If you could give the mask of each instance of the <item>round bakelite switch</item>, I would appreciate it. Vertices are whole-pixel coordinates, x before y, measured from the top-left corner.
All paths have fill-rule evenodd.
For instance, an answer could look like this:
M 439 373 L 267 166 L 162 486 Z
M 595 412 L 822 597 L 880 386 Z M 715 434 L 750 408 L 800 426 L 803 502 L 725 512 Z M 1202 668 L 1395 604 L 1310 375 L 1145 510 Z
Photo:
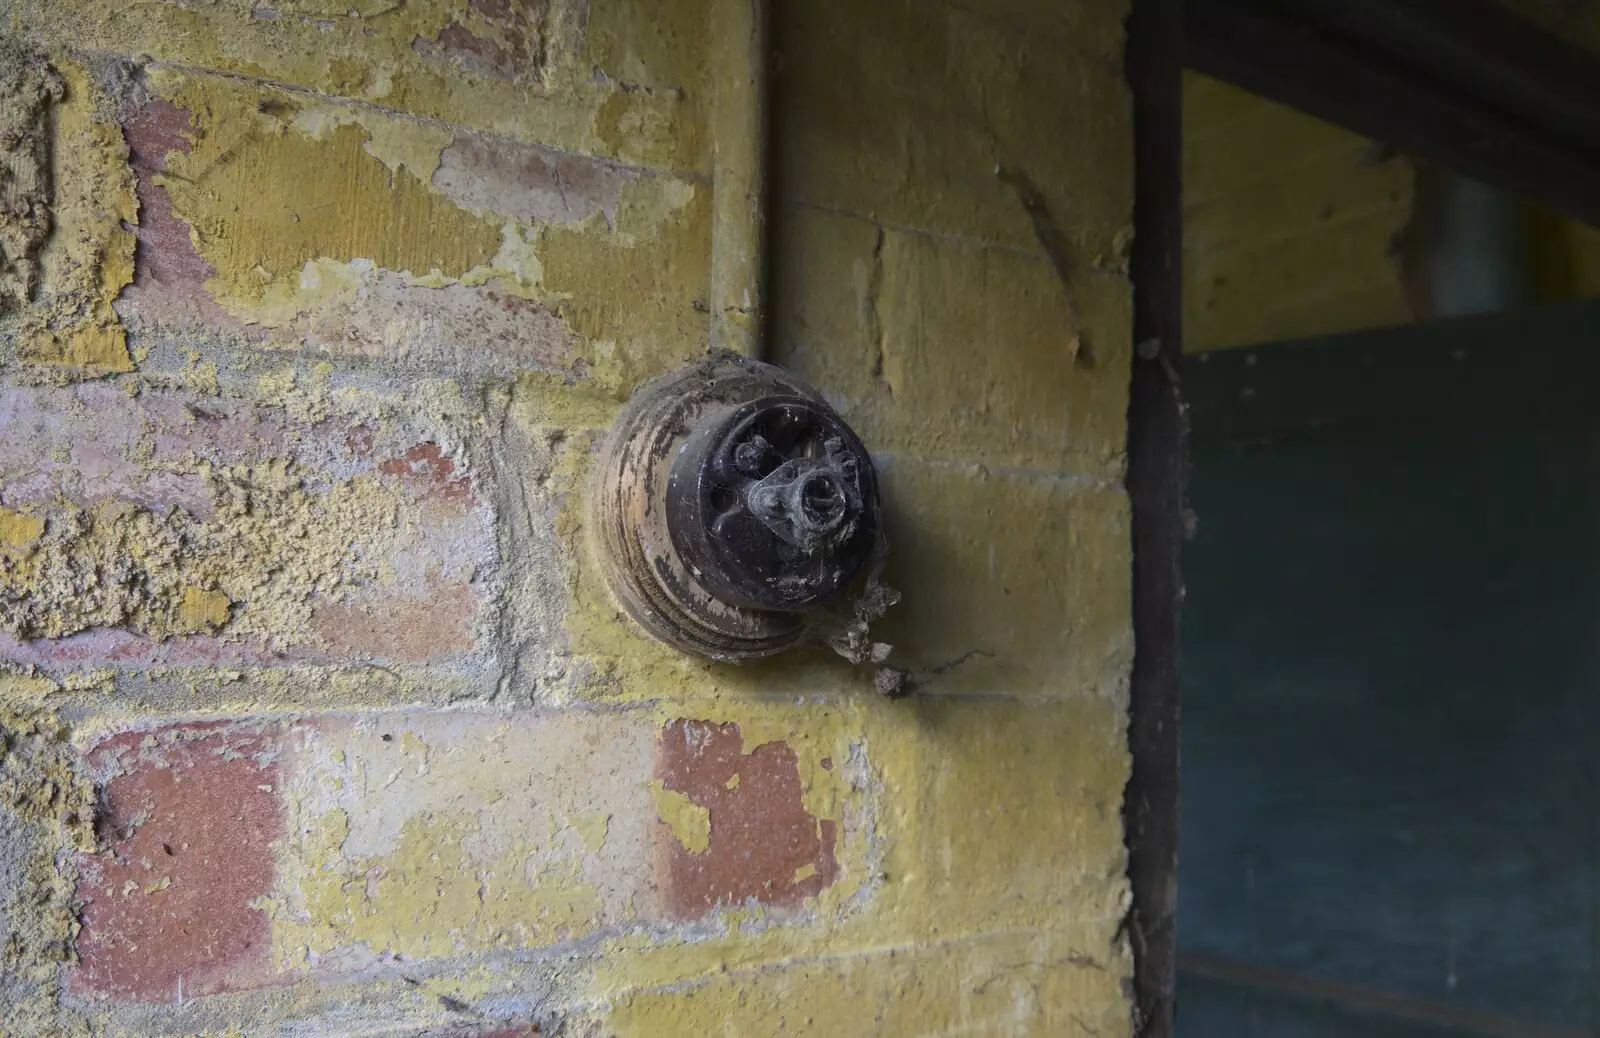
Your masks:
M 592 525 L 606 578 L 627 612 L 656 637 L 693 654 L 729 661 L 768 655 L 801 641 L 814 612 L 840 604 L 881 544 L 876 478 L 871 459 L 856 434 L 814 391 L 781 369 L 722 352 L 642 388 L 624 410 L 605 445 L 591 498 Z

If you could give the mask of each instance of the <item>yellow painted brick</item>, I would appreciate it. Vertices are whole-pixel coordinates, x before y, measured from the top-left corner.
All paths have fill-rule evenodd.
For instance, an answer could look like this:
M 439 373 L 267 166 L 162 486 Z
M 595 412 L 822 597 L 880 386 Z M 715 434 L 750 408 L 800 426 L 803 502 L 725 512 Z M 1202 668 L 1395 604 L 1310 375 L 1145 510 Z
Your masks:
M 998 27 L 1028 36 L 1048 35 L 1063 47 L 1066 61 L 1096 60 L 1103 61 L 1110 55 L 1119 55 L 1124 45 L 1125 22 L 1128 12 L 1127 3 L 1040 3 L 1035 0 L 985 0 L 975 3 L 970 0 L 955 0 L 947 5 L 960 16 L 988 21 Z
M 1600 229 L 1568 220 L 1566 225 L 1571 259 L 1571 283 L 1567 299 L 1586 299 L 1600 296 Z
M 1336 125 L 1315 118 L 1293 108 L 1191 72 L 1184 79 L 1184 188 L 1186 197 L 1210 195 L 1217 185 L 1235 185 L 1254 179 L 1265 179 L 1310 163 L 1367 152 L 1375 156 L 1382 150 L 1375 142 Z
M 1120 986 L 1130 974 L 1125 955 L 1106 967 L 1086 955 L 1068 938 L 1026 932 L 876 950 L 860 955 L 823 954 L 798 960 L 779 969 L 743 971 L 708 977 L 690 986 L 628 994 L 602 1013 L 601 1033 L 621 1038 L 697 1038 L 711 1034 L 843 1036 L 847 1035 L 1020 1034 L 1125 1034 L 1130 1024 Z
M 432 192 L 409 171 L 392 172 L 362 146 L 368 138 L 354 125 L 337 129 L 327 141 L 317 141 L 293 131 L 264 128 L 254 133 L 236 123 L 203 125 L 201 132 L 217 144 L 171 160 L 173 174 L 166 178 L 175 213 L 192 224 L 200 252 L 218 272 L 212 290 L 219 295 L 249 300 L 273 285 L 297 284 L 305 263 L 325 257 L 338 261 L 369 258 L 381 269 L 422 276 L 434 271 L 452 278 L 490 260 L 501 246 L 500 224 L 479 218 Z
M 702 355 L 710 341 L 708 307 L 712 217 L 710 187 L 673 179 L 651 177 L 625 187 L 614 230 L 599 213 L 582 224 L 545 227 L 540 240 L 542 292 L 556 304 L 564 321 L 592 345 L 588 359 L 592 376 L 622 398 L 637 385 Z
M 1530 239 L 1539 294 L 1542 299 L 1554 301 L 1590 299 L 1600 295 L 1600 229 L 1564 218 L 1543 207 L 1529 206 Z
M 1086 927 L 1100 935 L 1083 952 L 1105 963 L 1126 906 L 1127 890 L 1119 808 L 1131 761 L 1124 741 L 1125 705 L 1114 697 L 1094 697 L 1051 703 L 969 699 L 912 703 L 909 711 L 882 716 L 866 728 L 868 753 L 885 786 L 880 822 L 887 841 L 883 866 L 887 876 L 874 910 L 861 924 L 908 941 L 991 931 Z
M 1232 185 L 1218 185 L 1219 191 L 1206 199 L 1186 194 L 1184 209 L 1184 248 L 1189 254 L 1211 256 L 1238 250 L 1260 249 L 1288 239 L 1338 233 L 1349 222 L 1361 219 L 1382 220 L 1395 233 L 1409 221 L 1415 189 L 1413 167 L 1402 158 L 1373 165 L 1359 158 L 1341 160 L 1316 163 L 1279 176 Z M 1382 260 L 1389 241 L 1379 240 L 1377 258 Z
M 799 206 L 784 206 L 777 216 L 777 232 L 773 259 L 773 343 L 776 360 L 817 384 L 836 403 L 857 408 L 856 400 L 868 397 L 879 337 L 878 299 L 883 281 L 880 251 L 884 230 L 871 221 Z
M 216 272 L 205 286 L 234 316 L 283 339 L 343 354 L 488 366 L 570 370 L 574 363 L 615 396 L 701 352 L 708 337 L 711 188 L 698 180 L 626 170 L 504 142 L 455 134 L 438 126 L 211 75 L 162 70 L 151 76 L 155 91 L 191 114 L 196 125 L 192 150 L 169 153 L 162 181 L 177 216 L 192 225 L 197 250 Z
M 1375 141 L 1194 72 L 1184 79 L 1184 257 L 1185 349 L 1190 352 L 1356 330 L 1410 320 L 1394 246 L 1411 217 L 1415 186 L 1414 167 L 1402 157 L 1386 156 Z
M 1186 69 L 1182 81 L 1182 95 L 1183 117 L 1186 123 L 1185 145 L 1190 142 L 1191 134 L 1205 135 L 1225 130 L 1234 122 L 1248 117 L 1253 109 L 1241 102 L 1241 97 L 1248 99 L 1256 96 L 1215 78 Z
M 1336 295 L 1288 303 L 1254 316 L 1229 321 L 1226 336 L 1212 332 L 1206 337 L 1196 339 L 1192 352 L 1235 347 L 1247 347 L 1273 342 L 1285 342 L 1358 330 L 1391 327 L 1411 323 L 1413 316 L 1392 282 L 1381 282 L 1346 286 Z M 1199 334 L 1207 336 L 1209 331 L 1202 322 Z
M 1395 224 L 1391 213 L 1350 220 L 1322 231 L 1264 244 L 1258 248 L 1211 255 L 1186 252 L 1186 279 L 1193 324 L 1185 330 L 1195 350 L 1217 346 L 1240 346 L 1410 322 L 1411 318 L 1397 258 L 1388 255 Z
M 896 645 L 896 660 L 915 671 L 920 687 L 931 692 L 1013 693 L 1059 697 L 1108 696 L 1121 702 L 1132 652 L 1128 504 L 1120 487 L 1080 486 L 1073 480 L 1045 475 L 989 470 L 977 464 L 933 462 L 897 455 L 881 462 L 892 560 L 889 579 L 905 596 L 878 630 L 878 636 Z
M 1130 351 L 1130 290 L 1125 279 L 1081 270 L 1065 291 L 1055 267 L 1043 258 L 894 231 L 880 232 L 870 224 L 812 210 L 789 210 L 778 267 L 780 290 L 776 318 L 779 358 L 812 381 L 845 413 L 871 449 L 1119 478 L 1126 416 L 1124 399 Z
M 891 562 L 888 580 L 905 596 L 874 629 L 875 637 L 894 645 L 893 663 L 909 668 L 924 693 L 988 693 L 1064 699 L 1087 697 L 1122 703 L 1133 646 L 1131 632 L 1129 507 L 1119 485 L 1070 477 L 878 453 Z M 870 694 L 870 673 L 852 669 L 823 648 L 736 667 L 693 661 L 653 642 L 617 608 L 584 551 L 565 622 L 575 651 L 595 673 L 592 694 L 602 700 L 689 702 L 693 699 L 737 704 L 751 696 L 789 697 Z
M 843 881 L 818 901 L 815 917 L 782 927 L 755 925 L 681 945 L 625 936 L 609 943 L 586 991 L 589 1001 L 616 1001 L 621 994 L 670 986 L 680 989 L 712 976 L 803 971 L 803 963 L 827 956 L 862 960 L 878 949 L 966 945 L 1004 935 L 1027 936 L 1050 947 L 1070 946 L 1078 967 L 1120 976 L 1127 962 L 1118 934 L 1128 899 L 1119 807 L 1129 768 L 1123 705 L 1107 697 L 1028 703 L 1005 699 L 939 699 L 892 702 L 868 696 L 831 708 L 811 706 L 799 710 L 751 699 L 687 703 L 680 708 L 689 716 L 709 715 L 739 722 L 749 745 L 772 738 L 801 738 L 802 756 L 830 754 L 830 768 L 809 771 L 808 789 L 823 778 L 838 778 L 839 809 L 823 814 L 870 824 L 872 839 L 847 841 Z M 866 774 L 873 794 L 869 805 L 854 795 Z M 824 725 L 844 747 L 811 736 Z M 1110 998 L 1105 1010 L 1121 1020 L 1127 1008 Z M 658 1004 L 659 1023 L 675 1019 L 672 1008 Z
M 1036 235 L 1016 191 L 996 174 L 999 168 L 1020 169 L 1037 185 L 1067 237 L 1086 259 L 1109 254 L 1129 224 L 1132 198 L 1132 155 L 1127 131 L 1129 102 L 1118 51 L 1064 59 L 1058 41 L 1020 33 L 949 4 L 858 4 L 845 0 L 814 3 L 781 5 L 775 14 L 785 59 L 773 116 L 783 132 L 776 144 L 775 162 L 783 195 L 901 225 L 1039 251 Z
M 505 715 L 459 713 L 322 720 L 303 731 L 285 769 L 283 794 L 294 836 L 279 848 L 278 887 L 272 899 L 274 958 L 278 968 L 298 968 L 313 953 L 335 964 L 393 952 L 421 959 L 489 949 L 558 943 L 631 918 L 660 916 L 650 876 L 650 827 L 654 814 L 648 787 L 653 730 L 641 718 L 608 720 L 600 715 Z M 600 853 L 591 850 L 594 815 L 607 819 Z
M 930 695 L 893 703 L 872 694 L 872 675 L 818 650 L 739 668 L 690 662 L 638 636 L 587 572 L 579 499 L 594 440 L 628 390 L 705 346 L 710 205 L 705 35 L 710 3 L 503 4 L 462 0 L 227 0 L 202 6 L 21 2 L 11 19 L 55 46 L 151 55 L 154 93 L 192 66 L 239 76 L 227 94 L 216 74 L 192 107 L 203 133 L 167 167 L 175 214 L 194 219 L 201 251 L 242 296 L 249 276 L 297 289 L 307 270 L 369 329 L 427 317 L 429 306 L 380 308 L 385 272 L 353 278 L 356 259 L 414 272 L 428 259 L 456 297 L 499 280 L 552 321 L 545 369 L 513 368 L 480 421 L 448 422 L 426 444 L 488 463 L 468 473 L 484 494 L 460 565 L 486 573 L 498 563 L 473 551 L 494 543 L 512 560 L 492 629 L 523 644 L 507 672 L 551 675 L 533 694 L 596 699 L 565 715 L 530 709 L 507 682 L 508 713 L 350 714 L 313 719 L 284 762 L 285 829 L 270 897 L 273 966 L 380 977 L 426 957 L 425 990 L 613 1008 L 599 1025 L 618 1034 L 1019 1032 L 1128 1031 L 1130 959 L 1118 936 L 1127 901 L 1119 798 L 1127 781 L 1126 680 L 1130 656 L 1128 507 L 1120 487 L 1131 342 L 1126 256 L 1132 192 L 1131 122 L 1121 62 L 1123 2 L 780 4 L 775 37 L 783 56 L 773 128 L 777 173 L 804 205 L 780 207 L 772 238 L 781 302 L 771 322 L 781 354 L 838 402 L 882 459 L 896 581 L 908 595 L 884 629 Z M 807 813 L 839 830 L 838 879 L 790 917 L 747 906 L 683 931 L 660 916 L 651 756 L 662 723 L 738 723 L 744 751 L 781 741 L 793 753 Z M 440 160 L 453 128 L 417 115 L 660 170 L 606 167 L 621 187 L 591 211 L 499 207 Z M 289 228 L 264 215 L 301 177 L 317 201 L 359 202 L 315 227 Z M 455 47 L 465 33 L 506 54 L 520 46 L 501 8 L 536 11 L 539 45 L 498 71 Z M 255 704 L 256 676 L 218 694 L 205 673 L 180 700 L 210 713 L 218 702 Z M 278 1025 L 320 997 L 312 985 L 251 998 Z M 1065 287 L 1017 186 L 1026 179 L 1042 193 L 1043 238 L 1064 246 Z M 526 951 L 573 940 L 556 986 Z M 442 406 L 425 387 L 393 405 L 395 422 Z M 237 626 L 259 605 L 278 626 L 296 618 L 281 606 L 240 597 Z M 306 394 L 267 378 L 263 399 L 298 407 Z M 357 704 L 345 684 L 318 672 L 331 706 Z M 435 585 L 432 568 L 400 568 L 382 580 Z M 370 1000 L 375 1026 L 404 1027 L 394 1006 Z M 396 677 L 390 698 L 418 695 L 419 682 Z M 291 318 L 321 315 L 291 292 Z M 343 115 L 320 93 L 356 100 Z

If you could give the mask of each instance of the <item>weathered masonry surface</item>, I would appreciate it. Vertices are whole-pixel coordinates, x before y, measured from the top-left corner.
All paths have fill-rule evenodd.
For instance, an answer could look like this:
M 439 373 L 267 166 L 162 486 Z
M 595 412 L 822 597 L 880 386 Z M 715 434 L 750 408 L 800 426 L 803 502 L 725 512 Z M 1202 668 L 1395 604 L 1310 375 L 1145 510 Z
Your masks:
M 871 675 L 815 651 L 739 668 L 689 662 L 641 636 L 618 614 L 587 554 L 582 494 L 600 437 L 635 386 L 705 353 L 724 292 L 713 284 L 717 0 L 289 0 L 208 4 L 8 1 L 0 83 L 0 896 L 0 1032 L 31 1035 L 273 1035 L 1128 1034 L 1124 791 L 1129 633 L 1129 508 L 1122 488 L 1130 340 L 1131 123 L 1122 65 L 1124 4 L 1080 1 L 774 3 L 767 323 L 770 356 L 813 383 L 864 437 L 881 472 L 899 605 L 882 628 L 919 692 L 899 703 L 875 695 Z

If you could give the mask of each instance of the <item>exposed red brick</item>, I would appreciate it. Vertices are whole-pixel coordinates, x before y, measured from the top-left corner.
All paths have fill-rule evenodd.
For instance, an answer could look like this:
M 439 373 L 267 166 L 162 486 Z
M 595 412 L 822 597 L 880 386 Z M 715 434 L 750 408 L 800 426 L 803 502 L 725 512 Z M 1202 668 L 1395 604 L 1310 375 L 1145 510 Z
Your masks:
M 413 50 L 425 59 L 451 62 L 468 71 L 487 76 L 517 81 L 538 75 L 544 60 L 543 27 L 548 17 L 548 0 L 471 0 L 470 7 L 482 20 L 492 26 L 503 43 L 477 35 L 460 22 L 451 21 L 433 40 L 418 36 L 413 42 Z
M 216 272 L 194 250 L 188 224 L 174 216 L 167 190 L 152 179 L 165 169 L 170 152 L 189 153 L 192 149 L 190 138 L 196 131 L 190 112 L 162 99 L 155 99 L 138 109 L 122 126 L 130 152 L 130 163 L 137 177 L 136 190 L 140 205 L 139 225 L 136 232 L 139 243 L 135 254 L 135 285 L 147 287 L 153 282 L 169 288 L 198 288 Z
M 281 728 L 205 722 L 119 735 L 101 742 L 88 756 L 90 768 L 103 776 L 97 829 L 107 851 L 80 857 L 81 931 L 76 942 L 80 960 L 68 985 L 75 994 L 131 1002 L 159 1002 L 260 986 L 271 979 L 268 918 L 250 903 L 268 893 L 274 878 L 273 842 L 281 836 L 283 820 L 278 794 Z
M 721 906 L 740 904 L 749 899 L 779 907 L 798 905 L 834 882 L 840 873 L 835 851 L 837 823 L 815 818 L 805 810 L 796 754 L 785 742 L 768 742 L 745 754 L 738 725 L 679 719 L 664 726 L 657 741 L 655 775 L 667 789 L 677 791 L 710 812 L 710 848 L 702 855 L 687 850 L 664 823 L 657 823 L 658 860 L 668 912 L 677 919 L 697 918 Z M 796 872 L 810 864 L 813 874 L 796 882 Z
M 374 446 L 374 431 L 366 426 L 355 426 L 345 440 L 345 445 L 352 455 L 358 458 L 365 458 L 370 457 Z
M 315 609 L 312 626 L 329 644 L 335 658 L 342 659 L 379 653 L 388 662 L 421 662 L 472 651 L 476 646 L 472 624 L 477 605 L 472 587 L 465 585 L 428 588 L 433 594 L 425 599 L 385 598 L 373 609 L 342 602 L 319 603 Z
M 602 212 L 610 225 L 616 224 L 624 187 L 636 178 L 635 174 L 607 166 L 591 158 L 531 144 L 513 142 L 464 133 L 459 135 L 440 153 L 440 163 L 431 183 L 465 208 L 490 210 L 530 222 L 578 223 Z M 506 306 L 519 302 L 522 309 L 529 309 L 528 302 L 507 296 Z
M 135 255 L 134 285 L 143 288 L 156 284 L 170 291 L 203 290 L 204 282 L 216 272 L 196 251 L 190 238 L 188 224 L 175 216 L 165 187 L 141 181 L 138 190 L 141 201 L 140 222 L 136 235 L 138 242 Z
M 168 156 L 173 150 L 188 154 L 192 151 L 191 137 L 197 132 L 191 113 L 167 100 L 158 98 L 151 100 L 136 111 L 123 125 L 124 136 L 130 150 L 130 164 L 137 174 L 145 175 L 165 170 Z
M 492 41 L 476 36 L 459 24 L 453 23 L 443 29 L 432 47 L 424 46 L 421 52 L 426 56 L 451 60 L 468 70 L 504 78 L 511 70 L 511 57 L 507 51 Z
M 311 594 L 310 601 L 322 639 L 308 631 L 274 642 L 233 631 L 152 639 L 135 627 L 83 629 L 62 638 L 23 640 L 14 632 L 0 631 L 0 660 L 21 666 L 226 667 L 367 661 L 421 662 L 492 649 L 478 643 L 479 620 L 489 605 L 498 552 L 484 485 L 437 445 L 449 435 L 439 427 L 328 418 L 309 425 L 278 409 L 181 390 L 149 389 L 133 396 L 110 384 L 88 383 L 62 387 L 13 387 L 0 393 L 0 504 L 52 517 L 72 506 L 88 511 L 105 505 L 146 507 L 185 536 L 217 521 L 213 495 L 219 491 L 199 462 L 221 468 L 254 464 L 265 458 L 288 460 L 312 496 L 361 480 L 379 479 L 395 507 L 393 527 L 350 528 L 348 546 L 362 560 L 381 564 L 385 578 L 344 581 L 336 595 Z M 233 596 L 241 613 L 251 607 L 252 591 Z M 336 559 L 327 572 L 330 585 L 347 570 Z
M 190 112 L 164 99 L 153 99 L 136 111 L 121 124 L 136 177 L 136 193 L 139 203 L 133 283 L 125 290 L 118 307 L 160 320 L 189 319 L 235 326 L 239 325 L 210 298 L 203 285 L 216 273 L 193 246 L 189 224 L 175 215 L 167 189 L 154 180 L 166 167 L 168 155 L 174 151 L 189 153 L 192 148 L 191 136 L 197 132 Z
M 471 481 L 466 477 L 451 477 L 456 467 L 455 462 L 444 456 L 440 445 L 431 442 L 415 445 L 401 457 L 385 460 L 378 467 L 381 473 L 414 478 L 430 485 L 433 493 L 440 500 L 467 505 L 473 504 Z

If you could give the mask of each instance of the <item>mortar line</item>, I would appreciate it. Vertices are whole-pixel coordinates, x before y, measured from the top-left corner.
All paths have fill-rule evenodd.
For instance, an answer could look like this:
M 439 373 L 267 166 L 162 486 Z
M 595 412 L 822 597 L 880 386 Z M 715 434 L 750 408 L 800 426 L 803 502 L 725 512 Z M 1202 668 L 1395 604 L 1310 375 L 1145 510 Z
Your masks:
M 659 701 L 614 702 L 574 701 L 565 704 L 499 707 L 483 702 L 454 702 L 437 704 L 415 703 L 393 706 L 367 706 L 357 703 L 323 707 L 287 706 L 277 710 L 257 709 L 247 713 L 232 713 L 225 709 L 185 710 L 161 713 L 89 713 L 72 715 L 72 720 L 80 725 L 87 721 L 128 721 L 127 727 L 109 723 L 108 732 L 146 731 L 146 722 L 162 726 L 225 722 L 231 725 L 286 724 L 325 718 L 359 720 L 369 718 L 388 720 L 432 717 L 445 714 L 487 716 L 515 715 L 524 719 L 531 714 L 558 717 L 577 714 L 605 717 L 651 712 L 663 704 Z
M 661 941 L 683 940 L 684 929 L 700 929 L 713 920 L 684 924 L 623 925 L 603 928 L 580 938 L 545 947 L 443 957 L 406 963 L 381 963 L 347 973 L 323 976 L 319 980 L 334 989 L 381 984 L 425 982 L 449 979 L 466 961 L 508 967 L 536 978 L 527 988 L 519 985 L 529 977 L 518 977 L 517 993 L 539 991 L 538 978 L 549 979 L 560 985 L 574 966 L 580 969 L 601 959 L 606 945 L 629 934 L 645 934 Z M 816 956 L 799 956 L 748 965 L 717 974 L 691 977 L 663 984 L 633 986 L 598 997 L 564 1000 L 555 992 L 542 991 L 540 1000 L 568 1013 L 602 1007 L 622 997 L 700 987 L 722 977 L 759 974 L 822 962 L 844 961 L 925 949 L 956 948 L 1009 937 L 1050 935 L 1050 930 L 1022 929 L 983 932 L 924 942 L 908 941 Z M 298 992 L 319 979 L 302 976 L 288 987 L 227 992 L 187 1004 L 159 1003 L 119 1007 L 137 1019 L 181 1026 L 192 1014 L 233 1001 Z M 1104 969 L 1115 962 L 1102 961 L 1072 945 L 1065 955 L 1038 965 L 1073 965 L 1085 969 Z M 318 1008 L 323 1010 L 344 1005 L 337 994 Z M 1109 926 L 1116 921 L 1109 916 L 1103 922 Z M 401 1030 L 414 1025 L 396 1024 Z
M 886 230 L 958 245 L 983 251 L 999 252 L 1051 264 L 1052 260 L 1046 252 L 980 238 L 889 222 L 848 209 L 814 201 L 799 196 L 790 196 L 783 199 L 784 204 L 862 222 Z M 1129 281 L 1126 274 L 1085 263 L 1080 266 L 1098 278 L 1121 282 Z
M 394 379 L 407 375 L 455 380 L 464 386 L 515 383 L 522 374 L 552 373 L 547 369 L 529 367 L 512 370 L 471 372 L 449 367 L 390 360 L 382 357 L 355 356 L 300 343 L 290 348 L 265 350 L 251 345 L 224 341 L 207 345 L 209 359 L 241 365 L 260 363 L 264 357 L 280 358 L 287 363 L 325 361 L 332 365 L 336 373 L 354 377 L 372 378 L 380 383 L 378 389 L 397 393 L 403 389 Z M 981 470 L 997 478 L 1054 483 L 1070 490 L 1121 492 L 1125 490 L 1121 477 L 1095 474 L 1079 466 L 1056 468 L 1033 465 L 999 464 L 981 459 L 876 449 L 870 452 L 875 461 L 883 459 L 891 466 L 896 462 L 959 470 Z M 112 375 L 103 380 L 107 384 L 138 383 L 181 392 L 183 372 L 148 363 L 134 371 Z M 13 378 L 0 373 L 0 392 L 40 388 L 27 380 L 25 372 L 17 372 Z M 223 397 L 250 403 L 249 396 L 232 392 L 225 373 Z M 575 431 L 604 431 L 608 426 L 572 426 Z M 162 342 L 156 349 L 174 347 L 178 344 Z M 1083 456 L 1067 459 L 1069 465 Z
M 186 724 L 219 721 L 243 724 L 289 724 L 322 718 L 421 718 L 447 714 L 527 717 L 531 715 L 559 717 L 571 714 L 620 717 L 665 709 L 684 717 L 693 717 L 697 706 L 714 700 L 676 700 L 658 699 L 615 701 L 572 699 L 559 703 L 546 702 L 508 706 L 477 699 L 434 703 L 418 702 L 381 706 L 352 702 L 322 704 L 286 703 L 278 706 L 262 705 L 244 714 L 221 708 L 204 709 L 179 705 L 151 710 L 143 709 L 147 704 L 113 699 L 99 699 L 97 707 L 75 710 L 69 700 L 63 712 L 78 727 L 104 721 L 109 732 L 138 731 L 153 725 Z M 1081 696 L 997 690 L 937 692 L 907 700 L 910 705 L 1006 703 L 1023 708 L 1051 708 L 1115 694 L 1101 691 Z M 874 694 L 846 690 L 812 697 L 796 705 L 794 696 L 752 692 L 740 694 L 740 701 L 767 704 L 787 704 L 803 711 L 807 708 L 842 710 L 855 701 L 876 702 Z
M 973 470 L 980 469 L 989 475 L 1012 479 L 1059 483 L 1069 489 L 1125 492 L 1125 487 L 1121 478 L 1103 477 L 1079 471 L 1016 465 L 997 465 L 981 460 L 889 451 L 871 451 L 875 463 L 880 458 L 887 459 L 892 464 L 898 460 L 914 464 L 919 463 L 940 468 Z
M 661 984 L 627 986 L 608 993 L 605 997 L 572 1003 L 572 1007 L 595 1008 L 621 998 L 660 993 L 677 994 L 703 987 L 722 979 L 751 978 L 801 967 L 844 962 L 930 950 L 958 949 L 986 942 L 997 942 L 1008 938 L 1052 936 L 1052 931 L 1038 928 L 989 931 L 927 941 L 910 940 L 892 944 L 855 948 L 846 951 L 815 955 L 795 955 L 723 970 L 711 975 L 703 974 Z M 1105 969 L 1108 963 L 1090 955 L 1085 955 L 1089 962 L 1076 967 Z M 1073 963 L 1051 960 L 1027 965 L 1047 966 Z M 1109 917 L 1102 922 L 1113 925 L 1119 917 Z M 1089 918 L 1074 921 L 1092 924 L 1096 920 Z

